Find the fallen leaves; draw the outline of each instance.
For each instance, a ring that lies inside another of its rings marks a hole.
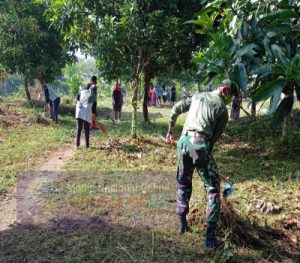
[[[280,213],[282,209],[283,208],[278,205],[275,205],[271,202],[265,202],[261,200],[259,200],[256,206],[256,210],[257,208],[261,213],[268,214],[276,214]]]
[[[299,219],[291,215],[288,216],[288,217],[277,222],[277,227],[284,229],[285,236],[290,240],[291,244],[295,246],[296,247],[298,246],[299,238],[297,235],[298,230],[300,230],[300,223]]]
[[[295,230],[300,229],[300,221],[298,219],[291,216],[290,215],[287,219],[283,220],[280,222],[283,227],[284,228],[288,230]]]
[[[260,199],[254,199],[252,203],[248,204],[247,209],[248,212],[254,212],[256,211],[265,214],[278,214],[282,211],[282,207],[269,201],[268,202],[264,200]]]

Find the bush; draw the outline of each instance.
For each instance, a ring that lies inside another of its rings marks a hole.
[[[73,106],[75,99],[76,98],[72,98],[74,97],[67,95],[65,95],[61,97],[61,104],[65,104],[67,105],[72,104]]]

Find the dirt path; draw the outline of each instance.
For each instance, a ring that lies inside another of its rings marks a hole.
[[[8,229],[14,224],[16,223],[24,225],[33,224],[38,221],[41,222],[46,213],[41,208],[38,203],[41,186],[46,183],[50,183],[58,180],[62,175],[64,164],[73,157],[75,150],[75,145],[67,145],[66,147],[55,152],[48,158],[44,160],[42,164],[33,172],[26,172],[23,177],[19,178],[15,188],[10,195],[0,202],[0,231]]]

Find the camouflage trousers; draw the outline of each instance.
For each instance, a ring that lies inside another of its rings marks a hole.
[[[219,220],[220,212],[220,178],[218,173],[216,164],[210,152],[209,145],[207,141],[196,136],[182,135],[177,144],[178,156],[177,179],[178,184],[177,189],[177,206],[176,211],[179,216],[185,216],[189,211],[189,203],[192,192],[192,177],[195,169],[203,182],[206,192],[207,197],[206,212],[206,219],[207,223],[214,223]]]

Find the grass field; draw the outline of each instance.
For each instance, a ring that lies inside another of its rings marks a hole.
[[[139,139],[132,143],[130,137],[131,106],[129,100],[126,101],[121,124],[116,124],[104,116],[110,113],[110,99],[99,103],[101,109],[99,118],[109,130],[109,135],[105,137],[97,131],[92,133],[91,148],[87,149],[83,146],[77,150],[73,157],[65,166],[66,170],[59,182],[44,183],[40,194],[41,204],[49,213],[49,223],[45,226],[34,226],[30,228],[14,227],[0,233],[1,250],[0,255],[0,262],[65,262],[298,262],[299,258],[300,218],[299,162],[300,145],[299,126],[291,126],[289,137],[284,140],[280,139],[280,132],[270,126],[268,116],[259,116],[255,122],[244,116],[237,122],[230,122],[223,136],[213,150],[221,173],[231,177],[235,180],[235,191],[223,205],[220,233],[226,245],[224,250],[215,252],[203,248],[205,195],[202,184],[195,173],[194,178],[194,188],[191,204],[190,222],[193,231],[183,236],[177,235],[177,219],[175,214],[176,170],[176,149],[165,144],[163,140],[167,130],[170,106],[149,109],[151,124],[140,122],[138,128]],[[44,156],[59,149],[62,145],[73,140],[75,132],[75,123],[71,106],[62,106],[61,125],[54,127],[38,117],[42,109],[38,104],[32,107],[27,103],[20,101],[5,101],[0,108],[6,108],[8,103],[23,122],[19,121],[1,124],[0,181],[2,194],[9,190],[20,172],[33,169],[42,161]],[[174,137],[178,138],[184,122],[184,116],[180,116]],[[137,119],[142,120],[141,108]]]

